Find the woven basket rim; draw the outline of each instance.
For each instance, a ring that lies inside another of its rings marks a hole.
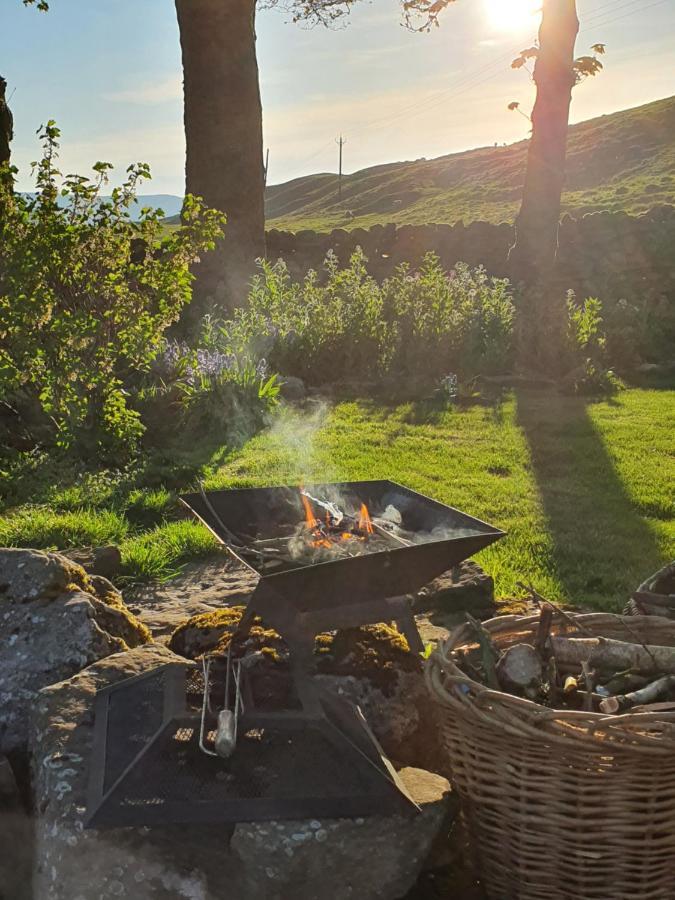
[[[675,712],[635,712],[631,710],[619,715],[608,715],[598,712],[548,708],[540,703],[490,688],[474,680],[457,666],[452,657],[453,651],[476,644],[475,633],[467,622],[453,630],[445,641],[440,642],[427,661],[425,668],[425,676],[429,690],[444,706],[449,707],[458,715],[469,715],[516,737],[545,737],[554,742],[578,747],[581,742],[599,749],[621,749],[650,754],[672,753],[675,748]],[[675,648],[675,620],[653,616],[623,616],[607,613],[571,614],[566,614],[567,623],[573,622],[581,630],[587,630],[601,637],[603,626],[625,627],[626,637],[642,628],[659,631]],[[494,618],[483,623],[484,627],[499,644],[499,636],[523,630],[523,640],[538,627],[539,615],[508,615]]]

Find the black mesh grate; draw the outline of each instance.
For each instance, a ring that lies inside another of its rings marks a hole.
[[[399,812],[409,807],[409,801],[400,793],[394,777],[351,711],[341,718],[339,701],[332,698],[325,718],[293,721],[240,733],[235,754],[228,760],[207,756],[199,747],[199,716],[196,706],[203,682],[200,671],[191,667],[165,666],[149,676],[129,680],[106,691],[105,715],[96,718],[98,756],[94,757],[93,766],[104,766],[105,773],[100,792],[93,790],[89,796],[88,827],[189,822],[227,822]]]
[[[305,795],[337,798],[350,793],[362,794],[378,788],[381,775],[372,765],[353,760],[349,745],[345,742],[341,748],[326,737],[319,728],[309,727],[300,733],[262,731],[241,736],[235,753],[231,759],[226,761],[207,756],[199,750],[197,729],[180,727],[168,728],[152,745],[144,756],[142,763],[130,772],[118,792],[119,803],[126,804],[176,802],[188,804],[218,804],[234,800],[263,798],[286,799]]]
[[[104,793],[108,791],[146,745],[149,737],[158,731],[162,726],[163,704],[165,689],[165,670],[160,668],[157,672],[138,680],[136,684],[128,687],[122,686],[108,695],[108,735],[115,734],[117,740],[106,742],[106,763],[103,787]]]

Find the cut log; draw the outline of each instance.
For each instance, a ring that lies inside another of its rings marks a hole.
[[[581,667],[585,661],[594,669],[612,672],[631,670],[636,673],[658,675],[675,674],[675,648],[655,645],[643,645],[602,638],[585,638],[551,637],[552,650],[560,667]]]
[[[542,662],[536,650],[532,645],[523,643],[512,646],[506,650],[497,664],[496,669],[499,682],[503,689],[507,691],[522,691],[531,687],[537,687],[541,685],[543,670]]]
[[[599,705],[600,711],[606,714],[617,714],[638,705],[649,704],[657,700],[675,687],[675,676],[669,675],[657,680],[637,691],[627,694],[603,699]]]

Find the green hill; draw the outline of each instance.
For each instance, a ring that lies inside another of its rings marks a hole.
[[[379,223],[420,224],[483,220],[491,222],[513,221],[521,197],[527,149],[527,140],[504,147],[487,147],[427,160],[387,164],[366,169],[343,177],[343,203],[337,203],[337,175],[327,173],[308,176],[268,188],[266,199],[267,227],[290,230],[366,227]],[[571,127],[568,142],[567,189],[563,197],[563,211],[577,215],[600,210],[622,210],[636,214],[662,203],[675,204],[675,96],[632,109],[582,122]]]

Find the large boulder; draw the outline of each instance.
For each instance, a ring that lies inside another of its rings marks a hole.
[[[274,822],[267,825],[245,824],[236,827],[231,843],[234,854],[243,864],[244,896],[274,900],[297,898],[304,900],[374,900],[404,897],[417,879],[434,841],[455,810],[449,782],[444,778],[419,769],[407,768],[398,773],[408,791],[420,807],[421,813],[412,817],[398,816],[300,822]]]
[[[108,545],[96,548],[80,548],[67,551],[64,555],[83,568],[90,575],[103,577],[107,579],[115,578],[120,572],[122,565],[122,557],[119,548],[114,545]]]
[[[150,632],[126,608],[121,597],[109,582],[99,577],[90,579],[83,569],[59,554],[19,549],[0,549],[0,753],[9,753],[26,748],[28,715],[39,689],[70,676],[93,662],[118,651],[141,645],[150,640]]]
[[[93,731],[93,705],[97,689],[179,659],[162,645],[154,644],[108,657],[67,680],[42,690],[35,708],[32,732],[33,775],[36,812],[35,843],[34,900],[79,900],[123,898],[130,900],[261,900],[321,900],[325,897],[386,900],[403,897],[416,878],[433,843],[456,809],[447,780],[419,771],[402,771],[401,776],[421,811],[419,815],[337,820],[255,823],[235,825],[140,827],[99,831],[83,829]]]

